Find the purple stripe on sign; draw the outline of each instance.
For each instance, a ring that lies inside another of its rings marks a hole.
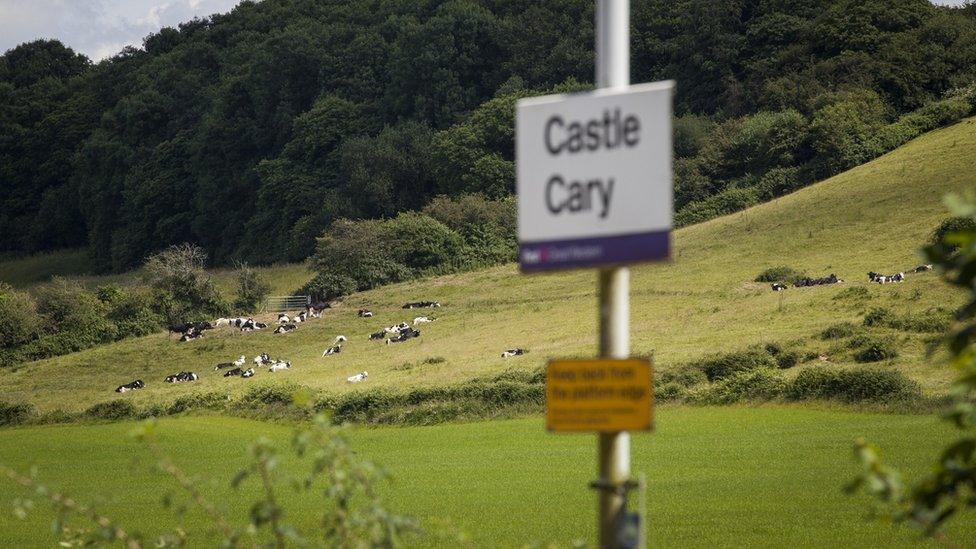
[[[670,230],[645,233],[543,242],[520,243],[520,269],[525,272],[592,267],[665,260],[670,258]]]

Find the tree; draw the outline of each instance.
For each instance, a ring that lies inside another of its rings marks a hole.
[[[271,285],[256,271],[245,262],[241,261],[237,263],[236,271],[237,287],[237,297],[234,303],[234,307],[243,312],[253,312],[262,304],[270,293],[271,289]]]

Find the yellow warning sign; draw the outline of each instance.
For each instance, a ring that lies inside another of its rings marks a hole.
[[[652,429],[653,421],[652,411],[653,399],[651,366],[648,360],[632,359],[594,359],[590,360],[557,360],[549,363],[546,373],[546,405],[547,427],[550,431],[565,432],[597,432],[646,431]]]

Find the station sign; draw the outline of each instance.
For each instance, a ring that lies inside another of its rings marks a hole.
[[[669,259],[673,212],[672,153],[672,101],[674,82],[668,81],[573,94],[520,99],[517,109],[516,140],[520,268],[525,272],[625,264]]]

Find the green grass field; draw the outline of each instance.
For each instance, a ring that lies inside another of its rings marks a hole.
[[[857,472],[850,444],[859,435],[884,445],[892,463],[916,473],[923,470],[931,449],[947,441],[948,431],[932,417],[866,414],[793,407],[732,408],[664,408],[657,417],[657,432],[633,436],[633,471],[647,474],[650,546],[715,547],[922,547],[916,532],[865,520],[866,500],[843,495],[840,487]],[[359,453],[389,469],[393,478],[383,491],[390,509],[419,519],[430,535],[415,541],[419,545],[455,546],[444,534],[447,523],[481,547],[515,547],[534,541],[564,545],[578,539],[594,542],[595,496],[585,486],[595,475],[595,444],[592,435],[547,435],[539,418],[430,427],[359,429],[352,436]],[[172,481],[151,470],[146,450],[126,436],[132,423],[86,426],[76,425],[6,429],[0,447],[0,462],[23,468],[35,464],[45,482],[98,501],[100,510],[131,529],[152,534],[177,521],[158,506],[162,495],[176,489]],[[229,480],[241,465],[248,443],[263,435],[285,448],[292,427],[215,416],[162,420],[159,430],[161,443],[183,468],[212,480],[200,484],[208,497],[222,503],[230,514],[245,514],[254,485],[246,485],[240,494],[229,488]],[[50,547],[56,543],[49,527],[51,512],[40,506],[25,523],[0,512],[0,529],[5,547]],[[317,517],[315,499],[288,497],[287,509],[296,523],[309,527]],[[976,544],[970,516],[961,516],[948,535],[959,547]],[[196,511],[184,518],[192,547],[207,546],[202,518]],[[0,503],[24,496],[20,488],[0,481]],[[297,472],[293,460],[285,461],[284,471]]]
[[[632,279],[632,347],[635,355],[654,354],[659,369],[713,352],[738,350],[750,344],[804,339],[807,346],[835,364],[853,364],[849,352],[812,338],[822,329],[841,320],[859,323],[865,311],[880,305],[900,314],[918,313],[935,306],[952,307],[960,299],[932,273],[910,274],[905,283],[880,286],[867,283],[865,272],[906,270],[921,263],[916,251],[947,213],[941,202],[943,195],[972,186],[976,168],[976,120],[971,119],[924,136],[875,161],[785,197],[723,218],[675,232],[673,263],[634,268]],[[217,332],[200,341],[181,344],[163,334],[128,340],[0,372],[0,392],[6,400],[33,402],[41,411],[59,408],[74,411],[117,396],[111,391],[118,385],[140,377],[149,383],[146,390],[125,396],[141,404],[168,402],[189,391],[222,390],[235,394],[264,379],[286,380],[333,393],[349,390],[344,378],[365,369],[371,374],[367,386],[406,387],[454,382],[511,368],[535,369],[552,357],[592,355],[596,349],[596,275],[590,271],[521,277],[512,264],[479,271],[393,285],[348,297],[321,320],[314,321],[289,334]],[[925,335],[890,332],[904,346],[900,357],[889,364],[922,383],[929,392],[943,392],[952,374],[925,357]],[[833,272],[847,281],[836,286],[794,289],[778,294],[751,280],[764,268],[786,264],[820,277]],[[214,377],[211,365],[245,354],[250,358],[262,352],[293,361],[294,370],[273,375],[263,372],[249,380]],[[438,321],[421,327],[421,339],[393,347],[366,341],[366,335],[386,325],[409,320],[421,314],[434,314]],[[193,386],[165,386],[160,379],[184,368],[204,374]],[[266,270],[271,280],[287,279],[293,287],[308,272],[302,267]],[[433,311],[402,311],[402,302],[427,299],[440,301],[444,307]],[[321,353],[339,333],[351,338],[341,355],[322,358]],[[530,349],[527,356],[502,361],[499,351],[514,346]],[[848,299],[843,292],[853,286],[866,288],[866,297]],[[363,320],[355,315],[359,306],[372,309],[377,317]],[[435,364],[420,364],[432,356],[447,359]]]

